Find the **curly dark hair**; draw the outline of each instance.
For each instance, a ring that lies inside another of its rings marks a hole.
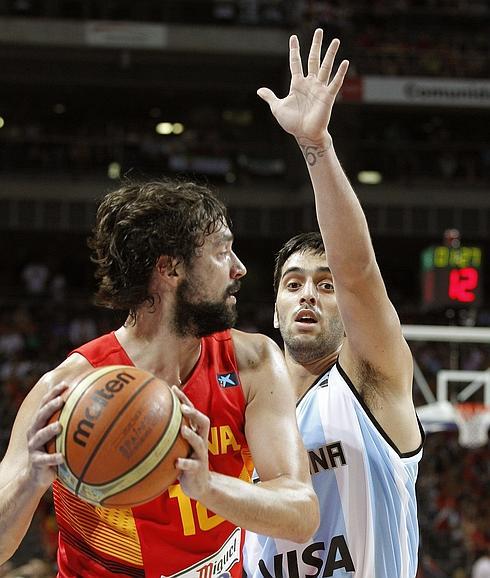
[[[99,206],[96,218],[96,224],[87,245],[93,250],[92,260],[97,266],[95,275],[100,284],[95,297],[96,304],[118,310],[128,310],[131,318],[135,320],[137,307],[146,302],[153,306],[155,297],[149,293],[149,283],[152,272],[160,256],[167,255],[174,259],[175,265],[179,263],[190,264],[196,254],[196,250],[204,244],[206,237],[229,223],[226,208],[208,187],[191,182],[164,179],[145,183],[127,182],[118,189],[106,195]]]
[[[307,232],[298,234],[287,241],[277,253],[275,258],[274,277],[274,290],[276,297],[281,279],[283,264],[295,253],[304,253],[308,252],[320,256],[326,253],[321,233],[317,232]]]

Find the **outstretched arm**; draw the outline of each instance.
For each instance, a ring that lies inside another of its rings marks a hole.
[[[348,62],[343,60],[333,76],[331,72],[340,41],[334,38],[321,61],[322,31],[316,29],[308,59],[308,74],[304,76],[301,62],[299,43],[296,35],[290,38],[291,84],[289,94],[283,99],[277,98],[271,90],[262,88],[257,93],[267,102],[280,125],[295,137],[304,155],[314,190],[318,221],[325,245],[327,261],[333,275],[334,289],[344,326],[346,337],[339,356],[341,364],[361,394],[369,392],[364,398],[374,415],[401,452],[410,452],[419,446],[421,438],[412,399],[412,357],[407,344],[403,337],[398,316],[388,297],[376,260],[365,217],[359,202],[338,160],[328,128],[333,106],[348,69]]]
[[[262,88],[257,92],[269,105],[279,124],[295,137],[303,153],[314,189],[318,221],[327,252],[327,260],[333,274],[335,290],[346,333],[346,341],[341,353],[341,361],[346,369],[357,367],[361,361],[368,364],[377,376],[378,385],[389,384],[391,392],[408,393],[412,382],[410,351],[402,335],[398,317],[388,297],[376,260],[364,214],[357,198],[338,160],[328,128],[335,100],[344,80],[349,63],[345,60],[340,63],[336,73],[332,75],[333,65],[340,41],[333,39],[321,61],[322,31],[316,29],[308,58],[308,75],[303,74],[298,38],[293,35],[290,40],[290,58],[291,80],[290,92],[284,99],[278,99],[270,89]]]

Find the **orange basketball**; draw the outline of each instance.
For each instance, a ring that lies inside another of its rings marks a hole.
[[[69,392],[64,407],[50,421],[59,420],[63,429],[47,450],[63,453],[66,462],[58,467],[58,477],[62,484],[82,499],[94,505],[126,507],[142,504],[160,495],[176,478],[178,473],[175,467],[176,458],[188,456],[189,446],[179,433],[183,419],[179,401],[168,385],[147,371],[130,366],[117,365],[98,368],[87,373]]]

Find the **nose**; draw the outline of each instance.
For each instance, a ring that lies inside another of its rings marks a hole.
[[[316,287],[312,280],[307,280],[304,285],[300,298],[300,303],[302,304],[307,303],[311,305],[315,305],[317,301]]]
[[[247,274],[247,270],[245,266],[240,260],[234,252],[233,255],[233,265],[230,273],[232,278],[235,279],[239,279]]]

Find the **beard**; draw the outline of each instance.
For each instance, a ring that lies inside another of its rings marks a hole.
[[[185,278],[178,288],[176,294],[176,303],[173,323],[178,335],[185,336],[202,337],[231,328],[235,325],[237,318],[236,304],[227,302],[227,298],[238,291],[240,284],[240,280],[235,280],[224,293],[221,299],[214,301],[199,298],[202,283],[195,279],[191,281]]]
[[[327,330],[323,333],[316,336],[293,334],[291,330],[286,328],[286,323],[279,323],[280,332],[286,348],[294,361],[302,365],[305,365],[319,360],[337,350],[340,346],[344,337],[344,329],[340,314],[338,314],[329,319]]]

